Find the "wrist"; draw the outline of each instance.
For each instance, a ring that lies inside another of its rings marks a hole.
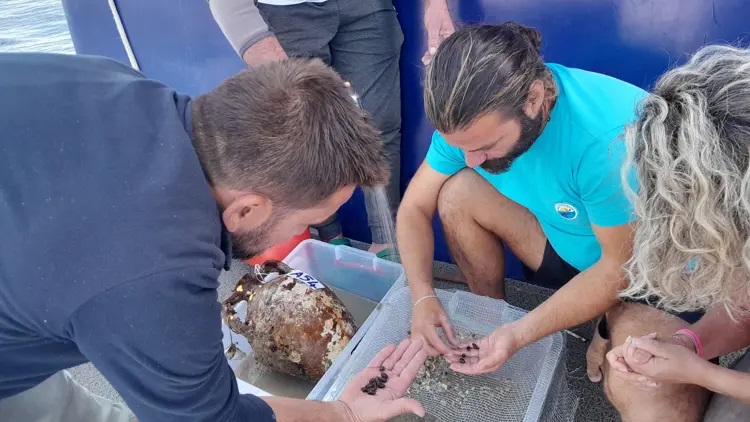
[[[423,302],[430,301],[434,300],[439,302],[439,298],[435,295],[426,295],[414,301],[413,302],[412,308],[416,310],[417,306]]]
[[[518,319],[520,320],[509,323],[504,326],[508,329],[511,336],[513,340],[513,344],[515,348],[514,352],[519,350],[529,344],[535,341],[529,336],[530,330],[527,328],[525,318]]]
[[[702,358],[704,354],[702,346],[700,339],[696,333],[691,330],[687,329],[680,329],[674,334],[677,335],[684,336],[688,338],[692,342],[694,347],[693,349],[698,356]]]
[[[524,347],[539,340],[547,335],[554,333],[560,330],[545,324],[546,319],[541,315],[535,309],[519,319],[510,323],[513,334],[517,342],[519,349]]]
[[[425,0],[425,2],[424,6],[425,10],[437,10],[435,9],[444,10],[448,11],[448,6],[446,0]]]
[[[348,404],[340,400],[336,400],[338,401],[331,402],[334,407],[334,412],[337,416],[336,415],[336,420],[346,422],[356,422],[359,420],[351,409]]]
[[[435,289],[430,285],[426,283],[422,283],[413,286],[411,290],[412,296],[412,304],[419,300],[423,298],[428,296],[432,296],[436,295]]]
[[[708,383],[711,379],[711,372],[715,365],[703,359],[697,357],[696,354],[695,359],[691,359],[687,371],[686,381],[690,384],[702,386],[709,389]]]
[[[692,339],[688,335],[681,333],[675,333],[672,337],[682,346],[686,348],[692,352],[697,355],[698,353],[696,346]]]

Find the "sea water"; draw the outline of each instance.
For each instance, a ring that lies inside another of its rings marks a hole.
[[[62,5],[60,0],[0,0],[0,52],[39,52],[73,54],[74,50]]]

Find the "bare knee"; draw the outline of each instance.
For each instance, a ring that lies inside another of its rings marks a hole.
[[[649,306],[637,303],[621,303],[607,312],[606,319],[613,346],[621,345],[629,336],[641,336],[656,332],[662,337],[667,337],[672,335],[676,331],[689,325],[688,323],[678,317]]]
[[[621,415],[624,422],[632,421],[645,422],[669,422],[673,421],[688,422],[699,421],[709,395],[708,391],[700,387],[689,385],[663,384],[655,388],[635,385],[618,377],[614,370],[605,362],[604,371],[604,389],[607,396]],[[656,332],[665,338],[688,324],[681,319],[645,305],[631,303],[619,305],[606,314],[612,347],[619,346],[630,336],[641,336]]]
[[[691,385],[663,384],[658,387],[648,387],[635,385],[623,380],[616,375],[610,367],[604,371],[604,389],[607,397],[620,414],[623,422],[698,422],[702,415],[709,397],[710,393],[702,387]]]
[[[438,214],[443,222],[448,222],[466,220],[469,216],[469,210],[472,208],[468,206],[471,196],[473,183],[475,188],[477,182],[485,182],[473,169],[465,169],[460,171],[448,179],[443,185],[439,193],[438,200]]]

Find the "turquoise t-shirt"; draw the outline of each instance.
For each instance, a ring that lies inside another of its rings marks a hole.
[[[527,152],[514,161],[506,173],[493,175],[478,167],[474,169],[504,195],[527,208],[536,216],[549,241],[560,257],[582,272],[593,264],[601,257],[601,248],[590,225],[608,227],[621,225],[634,221],[634,215],[622,185],[620,173],[625,156],[625,146],[621,137],[624,127],[635,120],[635,111],[639,101],[648,94],[640,88],[608,76],[548,63],[557,83],[559,94],[550,119],[541,135]],[[435,131],[426,159],[433,169],[443,174],[452,175],[466,167],[463,153],[459,148],[448,145],[439,133]]]

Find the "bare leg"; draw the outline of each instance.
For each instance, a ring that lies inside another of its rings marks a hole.
[[[599,331],[599,326],[602,321],[597,321],[592,339],[586,354],[587,374],[591,382],[599,383],[602,379],[602,371],[603,365],[606,359],[606,354],[610,349],[610,342],[609,338],[603,338]]]
[[[503,246],[507,245],[522,262],[533,270],[537,270],[541,264],[546,242],[546,238],[536,218],[525,208],[501,194],[488,182],[472,169],[465,169],[450,178],[441,189],[438,204],[438,212],[442,222],[447,242],[452,255],[463,274],[472,292],[498,299],[504,299],[505,260]]]
[[[610,400],[620,413],[624,422],[696,422],[700,420],[710,393],[701,387],[690,385],[674,385],[664,384],[657,388],[638,387],[619,379],[605,362],[604,366],[605,376],[604,389]],[[607,313],[607,319],[612,345],[622,345],[629,336],[641,336],[656,332],[665,337],[671,336],[675,331],[690,325],[679,318],[642,304],[627,303],[619,305]]]

